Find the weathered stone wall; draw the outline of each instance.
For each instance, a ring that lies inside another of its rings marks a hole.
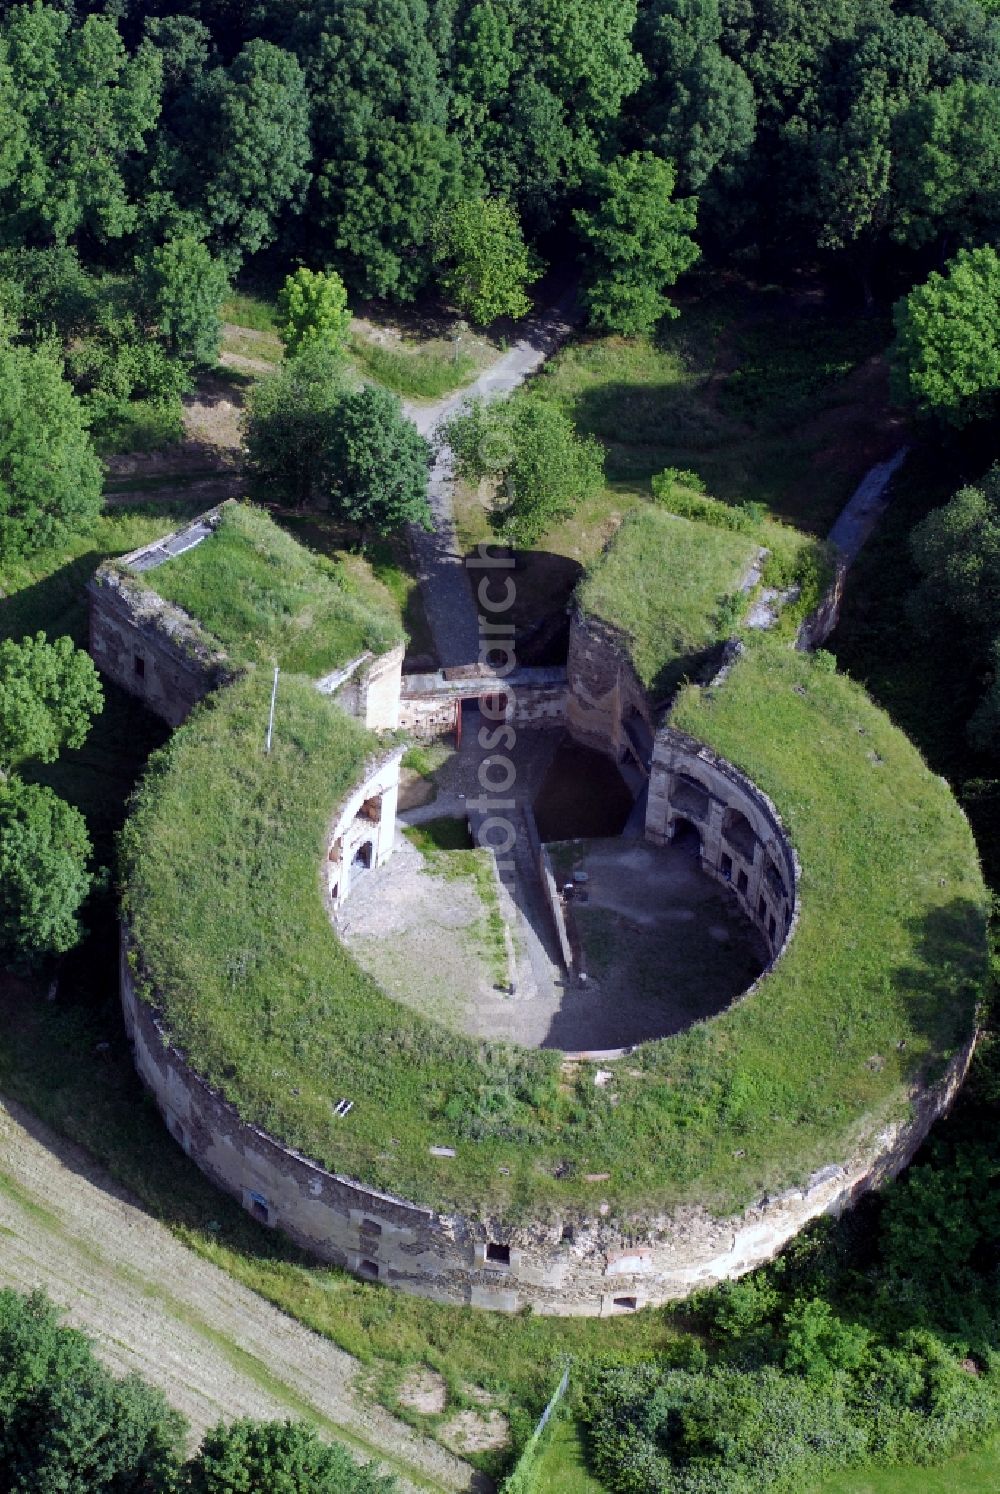
[[[730,890],[766,942],[772,962],[793,932],[796,917],[797,859],[773,803],[744,774],[702,744],[666,725],[659,730],[654,743],[645,832],[646,838],[656,844],[669,844],[683,827],[698,832],[702,869]]]
[[[381,866],[389,859],[394,847],[396,818],[401,760],[405,749],[399,747],[391,751],[370,767],[338,811],[329,834],[326,861],[326,891],[333,908],[339,908],[349,896],[352,883],[360,871]]]
[[[567,699],[565,670],[558,667],[522,667],[505,676],[473,668],[450,677],[440,670],[430,674],[412,674],[402,678],[398,725],[416,735],[427,737],[445,734],[455,729],[457,710],[461,701],[488,698],[495,703],[501,696],[505,701],[503,720],[525,729],[561,726],[565,720]],[[491,703],[491,712],[500,708]]]
[[[440,1213],[403,1199],[362,1186],[317,1165],[239,1118],[234,1108],[197,1077],[167,1039],[150,1005],[136,992],[137,978],[123,937],[121,988],[126,1025],[138,1070],[176,1140],[207,1176],[264,1224],[279,1228],[315,1257],[409,1292],[443,1301],[512,1312],[528,1304],[544,1315],[613,1315],[676,1298],[753,1269],[768,1260],[810,1220],[824,1213],[838,1213],[908,1163],[932,1124],[951,1102],[971,1060],[973,1041],[955,1055],[938,1085],[915,1096],[909,1116],[885,1126],[852,1156],[816,1170],[802,1185],[763,1199],[742,1214],[722,1220],[693,1205],[655,1218],[618,1220],[568,1211],[522,1226]]]
[[[642,728],[651,738],[653,727],[652,706],[629,660],[627,644],[618,630],[576,610],[571,623],[567,669],[568,689],[566,724],[575,739],[620,761],[624,756],[631,755],[632,745],[627,727],[629,720],[642,723]]]
[[[323,693],[333,693],[341,707],[371,730],[378,731],[395,730],[400,724],[400,692],[404,646],[399,646],[381,655],[366,654],[317,683]]]
[[[87,588],[89,606],[89,650],[98,669],[173,727],[183,723],[199,699],[234,676],[223,652],[208,647],[202,630],[179,608],[164,601],[138,581],[123,577],[110,567],[101,567]]]
[[[802,652],[809,652],[822,646],[838,624],[849,562],[845,557],[839,557],[835,563],[834,575],[816,608],[800,623],[795,642],[796,649]]]

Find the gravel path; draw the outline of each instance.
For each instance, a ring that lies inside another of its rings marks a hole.
[[[477,1488],[476,1473],[465,1463],[365,1398],[356,1383],[357,1362],[185,1247],[129,1198],[83,1151],[57,1136],[18,1104],[0,1100],[0,1284],[26,1291],[41,1286],[65,1313],[67,1320],[93,1337],[99,1356],[116,1374],[135,1372],[163,1390],[171,1404],[187,1415],[196,1439],[216,1421],[246,1415],[263,1418],[308,1417],[326,1434],[399,1475],[403,1488],[457,1491]]]
[[[422,590],[422,599],[440,664],[444,666],[471,663],[479,658],[478,614],[469,586],[463,557],[456,538],[452,490],[452,453],[445,447],[440,448],[431,472],[428,493],[435,528],[429,533],[412,525],[408,534]],[[523,338],[472,383],[432,404],[405,403],[404,409],[420,432],[433,442],[438,429],[470,399],[495,400],[513,391],[539,369],[572,328],[577,306],[575,289],[569,289],[545,312],[527,323]]]

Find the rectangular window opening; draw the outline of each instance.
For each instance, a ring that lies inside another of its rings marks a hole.
[[[508,1266],[510,1262],[510,1246],[494,1242],[488,1242],[486,1249],[486,1260],[493,1263]]]
[[[776,921],[773,915],[769,920],[768,928],[769,938],[773,941],[776,931]]]
[[[740,893],[746,895],[748,888],[748,876],[745,870],[740,869],[738,873],[737,882],[738,889]]]
[[[613,1298],[613,1305],[621,1310],[634,1311],[637,1309],[637,1298],[634,1296],[622,1296]]]
[[[382,1225],[377,1221],[370,1218],[363,1219],[360,1227],[362,1233],[370,1234],[376,1236],[381,1236],[382,1232]]]
[[[360,1259],[358,1267],[359,1274],[372,1279],[377,1279],[379,1275],[379,1268],[377,1263],[370,1259]]]
[[[721,874],[726,881],[732,881],[733,863],[732,858],[727,854],[722,854],[720,864]]]
[[[143,679],[145,675],[145,660],[142,655],[134,654],[134,672],[137,678]]]
[[[763,896],[760,896],[758,904],[758,915],[761,920],[764,920],[767,915],[767,907],[766,902]]]

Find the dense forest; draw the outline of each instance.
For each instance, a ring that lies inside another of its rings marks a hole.
[[[218,355],[222,305],[234,285],[276,287],[286,363],[248,397],[247,479],[294,509],[334,500],[362,539],[426,520],[427,449],[386,390],[353,387],[337,362],[351,307],[446,303],[474,323],[510,325],[545,290],[578,284],[590,331],[651,340],[677,315],[675,284],[692,269],[784,287],[808,272],[847,318],[885,327],[894,388],[919,470],[862,563],[832,647],[950,778],[972,821],[991,885],[1000,879],[1000,37],[999,0],[311,0],[293,7],[238,0],[0,5],[0,566],[11,567],[92,521],[102,508],[102,456],[177,435],[182,397]],[[774,1266],[685,1306],[670,1353],[593,1355],[574,1378],[573,1400],[590,1466],[609,1491],[732,1494],[803,1488],[829,1469],[935,1460],[1000,1428],[1000,1065],[988,1007],[977,1067],[959,1107],[904,1180],[842,1222],[808,1232]],[[173,1415],[140,1386],[111,1382],[43,1303],[0,1296],[0,1463],[7,1488],[237,1489],[257,1429],[217,1435],[187,1464]],[[78,913],[95,882],[85,818],[24,769],[79,747],[102,703],[96,675],[83,654],[41,635],[0,643],[0,940],[7,965],[41,970],[80,938]],[[553,497],[503,515],[509,539],[534,545],[560,506],[601,484],[601,452],[548,406],[526,402],[501,416],[510,450],[547,451]],[[374,1489],[381,1484],[306,1440],[301,1488]],[[109,1445],[90,1483],[66,1482],[52,1428],[74,1449],[98,1426]],[[71,1407],[59,1387],[68,1376],[87,1390]]]

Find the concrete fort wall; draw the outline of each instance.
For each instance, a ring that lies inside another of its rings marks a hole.
[[[490,720],[505,721],[524,729],[559,727],[565,722],[567,705],[566,671],[560,667],[521,667],[507,674],[497,674],[487,668],[473,665],[463,669],[406,675],[402,678],[398,725],[413,734],[424,737],[444,735],[455,730],[462,701],[489,700]]]
[[[316,1258],[414,1294],[445,1302],[513,1312],[528,1305],[541,1314],[610,1316],[673,1299],[749,1271],[769,1260],[811,1220],[824,1213],[836,1214],[907,1165],[933,1123],[951,1104],[971,1059],[973,1041],[956,1054],[938,1084],[915,1096],[909,1116],[886,1126],[852,1157],[818,1169],[801,1185],[760,1201],[739,1215],[722,1220],[693,1205],[656,1218],[613,1220],[603,1204],[591,1218],[570,1211],[514,1228],[500,1220],[446,1215],[398,1197],[363,1186],[323,1168],[248,1123],[192,1071],[137,988],[136,961],[122,935],[121,990],[125,1021],[137,1068],[176,1141],[209,1178],[267,1227],[278,1228]]]
[[[683,834],[698,836],[702,869],[733,892],[746,916],[757,926],[773,961],[792,934],[797,915],[796,895],[799,871],[795,853],[773,804],[757,786],[730,763],[699,742],[666,725],[659,730],[654,743],[645,831],[646,838],[656,844],[668,844]]]
[[[332,909],[337,909],[346,901],[355,878],[363,871],[385,865],[394,848],[400,769],[404,748],[398,747],[387,754],[365,774],[363,781],[356,786],[339,810],[329,833],[326,860],[326,890]]]
[[[88,585],[89,617],[89,650],[99,671],[139,700],[174,728],[183,722],[201,698],[234,677],[223,654],[206,647],[204,634],[181,609],[166,602],[139,582],[122,577],[109,567],[102,567]]]
[[[629,659],[627,643],[616,629],[577,611],[571,622],[568,661],[568,697],[566,707],[566,724],[573,737],[579,742],[620,760],[631,752],[634,744],[630,738],[629,724],[638,725],[643,735],[651,739],[653,728],[653,709]]]

